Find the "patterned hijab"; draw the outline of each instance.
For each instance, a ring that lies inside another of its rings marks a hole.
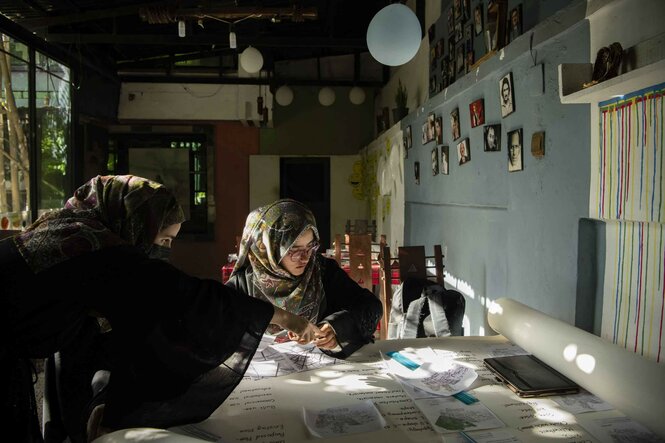
[[[171,192],[161,184],[143,178],[128,175],[124,176],[97,176],[76,190],[74,194],[66,203],[64,208],[44,214],[24,232],[13,238],[23,258],[35,274],[67,260],[83,254],[118,245],[131,245],[139,247],[147,252],[161,229],[170,225],[183,222],[185,218],[182,209]]]
[[[257,209],[248,215],[239,250],[239,256],[231,276],[245,274],[249,295],[269,302],[292,313],[300,315],[315,323],[317,322],[320,307],[324,294],[319,263],[313,254],[301,276],[294,276],[281,266],[280,262],[291,247],[306,230],[312,229],[315,240],[320,240],[314,216],[305,205],[293,200],[285,199]]]

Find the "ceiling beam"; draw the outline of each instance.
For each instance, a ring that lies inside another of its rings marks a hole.
[[[330,86],[351,87],[356,86],[382,88],[386,84],[380,81],[327,80],[323,79],[319,80],[311,79],[286,78],[280,77],[278,81],[274,79],[250,77],[246,78],[218,76],[194,76],[172,75],[127,75],[119,72],[119,78],[121,82],[142,83],[181,83],[204,84],[225,84],[248,85],[257,85],[286,84],[294,86]]]
[[[45,28],[51,26],[71,24],[129,15],[138,15],[139,8],[162,5],[163,1],[148,2],[112,8],[92,10],[73,14],[56,15],[38,18],[21,20],[21,25],[29,29],[33,29]]]
[[[172,46],[217,45],[228,48],[228,38],[227,34],[205,35],[194,35],[181,38],[174,32],[173,34],[90,34],[68,33],[48,33],[44,35],[45,40],[52,43],[71,44],[99,44],[122,45],[163,45]],[[360,38],[298,37],[255,37],[238,35],[237,39],[239,47],[250,45],[257,47],[267,47],[332,48],[367,49],[366,39]]]

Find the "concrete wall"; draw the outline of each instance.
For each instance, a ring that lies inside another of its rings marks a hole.
[[[557,18],[555,23],[546,23],[535,29],[534,60],[529,51],[529,38],[521,38],[443,92],[432,98],[401,124],[412,126],[414,147],[405,163],[406,191],[405,244],[442,244],[446,252],[447,282],[467,295],[465,330],[473,336],[488,333],[485,309],[489,300],[508,296],[570,323],[574,322],[577,282],[578,224],[587,214],[589,178],[589,114],[586,106],[560,105],[557,84],[557,65],[566,62],[587,62],[590,58],[588,46],[589,24],[584,19],[571,27]],[[444,144],[450,147],[450,175],[433,176],[427,171],[434,142],[421,145],[421,127],[430,111],[442,116],[444,123]],[[483,128],[470,128],[469,103],[480,98],[484,99],[486,124],[502,124],[502,147],[500,152],[483,152]],[[508,173],[506,132],[519,128],[523,129],[524,171]],[[501,119],[499,99],[499,79],[510,71],[513,75],[516,112]],[[530,155],[531,135],[538,131],[545,131],[545,158],[537,159]],[[456,162],[455,144],[466,138],[470,141],[471,161],[461,167]],[[450,135],[449,114],[455,108],[459,107],[462,135],[455,143]],[[421,163],[421,185],[415,185],[413,177],[413,164],[416,160]],[[533,78],[543,81],[544,93],[540,95],[533,85]]]

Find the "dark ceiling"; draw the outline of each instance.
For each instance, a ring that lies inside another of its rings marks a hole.
[[[127,79],[147,73],[168,77],[175,69],[188,72],[192,75],[210,73],[221,76],[232,76],[237,70],[237,54],[249,45],[257,47],[264,55],[264,69],[271,71],[276,63],[285,60],[315,58],[345,54],[359,54],[367,51],[365,36],[367,27],[374,14],[391,1],[386,0],[218,1],[162,1],[142,2],[103,0],[0,0],[0,11],[4,16],[69,53],[85,58],[86,63],[102,67],[112,75]],[[229,48],[229,33],[232,27],[237,37],[237,49]],[[184,22],[185,37],[178,36],[179,20]]]

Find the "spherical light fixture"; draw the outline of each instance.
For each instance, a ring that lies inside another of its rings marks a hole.
[[[335,93],[333,89],[329,87],[323,87],[319,92],[318,98],[321,105],[326,106],[331,106],[335,101]]]
[[[366,95],[363,89],[359,87],[355,86],[349,91],[349,99],[352,104],[357,105],[364,103],[366,96]]]
[[[289,86],[283,85],[276,90],[275,95],[275,99],[277,103],[281,106],[287,106],[291,104],[293,100],[294,96],[293,90]]]
[[[256,73],[260,71],[263,65],[263,57],[260,51],[254,47],[248,46],[240,55],[240,64],[243,69],[248,73]]]
[[[390,66],[397,66],[405,64],[415,56],[421,43],[421,29],[420,24],[416,16],[410,8],[400,3],[394,3],[383,8],[372,18],[367,31],[367,45],[372,56],[382,64]]]

